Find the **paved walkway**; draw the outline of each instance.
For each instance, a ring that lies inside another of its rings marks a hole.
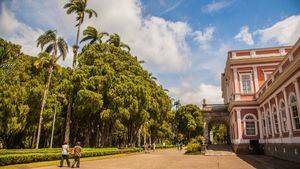
[[[223,155],[221,156],[226,155],[235,155],[235,154],[232,150],[231,146],[227,145],[209,145],[207,148],[206,152],[205,153],[206,156],[210,156]]]
[[[179,151],[175,149],[170,149],[166,150],[161,150],[153,153],[147,154],[142,153],[140,154],[134,154],[122,157],[118,157],[105,159],[101,160],[91,161],[82,162],[81,169],[251,169],[256,168],[267,169],[272,168],[281,169],[281,167],[289,169],[295,169],[300,168],[300,165],[279,160],[264,156],[259,156],[257,159],[256,156],[247,156],[239,157],[235,155],[214,156],[194,155],[185,155],[183,151]],[[49,167],[43,167],[38,169],[54,169],[59,168],[55,166],[51,166]],[[274,161],[277,161],[277,165],[274,166]]]

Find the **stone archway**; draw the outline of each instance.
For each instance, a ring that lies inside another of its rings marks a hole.
[[[227,111],[227,107],[223,104],[203,104],[204,120],[204,131],[205,143],[206,145],[210,144],[210,130],[212,125],[215,124],[225,124],[227,127],[227,137],[229,144],[230,142],[230,133],[229,116],[229,112]]]

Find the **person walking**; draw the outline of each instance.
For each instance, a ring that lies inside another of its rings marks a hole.
[[[153,152],[155,152],[156,146],[156,144],[154,142],[152,146]]]
[[[82,148],[80,142],[77,142],[76,145],[73,150],[74,152],[74,163],[72,164],[72,168],[77,167],[79,168],[80,166],[80,162],[81,152]]]
[[[62,146],[62,152],[61,156],[60,165],[59,167],[63,167],[63,164],[65,158],[68,166],[69,167],[70,167],[69,154],[69,146],[67,142],[65,141],[63,145]]]

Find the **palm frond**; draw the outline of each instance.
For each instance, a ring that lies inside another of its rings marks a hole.
[[[128,45],[122,42],[121,41],[120,47],[122,48],[126,48],[129,53],[131,49],[130,48]]]
[[[66,42],[63,38],[59,37],[57,43],[58,48],[60,53],[60,57],[61,55],[64,61],[66,57],[68,52],[68,46]]]
[[[54,44],[53,43],[49,45],[48,45],[46,49],[45,48],[45,52],[49,53],[50,54],[54,49]]]

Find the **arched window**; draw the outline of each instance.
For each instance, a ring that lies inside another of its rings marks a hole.
[[[266,122],[264,116],[262,116],[262,128],[263,132],[262,130],[264,137],[266,134],[266,130],[267,132],[266,127]]]
[[[247,114],[246,116],[245,114],[244,121],[245,135],[248,136],[253,136],[257,135],[257,128],[256,124],[257,125],[255,116],[250,114]]]
[[[279,106],[279,112],[282,119],[282,128],[283,132],[286,132],[287,130],[287,117],[285,108],[285,104],[283,100],[281,100]]]
[[[276,107],[273,107],[273,112],[274,126],[275,133],[277,133],[278,135],[279,131],[279,120],[278,119]]]
[[[293,128],[296,129],[300,129],[300,118],[298,109],[297,105],[297,101],[296,96],[294,93],[292,93],[289,98],[290,98],[290,110],[292,117]]]
[[[267,111],[267,122],[268,134],[271,135],[272,135],[272,126],[271,119],[271,115],[269,111]]]

